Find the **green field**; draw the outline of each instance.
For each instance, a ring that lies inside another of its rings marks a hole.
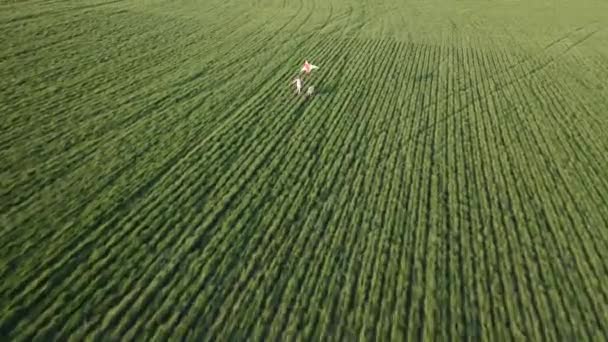
[[[366,340],[607,341],[608,333],[608,2],[601,0],[351,0],[0,0],[0,340],[198,340]],[[318,92],[310,100],[295,96],[290,83],[305,58],[320,67],[304,85],[313,84]]]

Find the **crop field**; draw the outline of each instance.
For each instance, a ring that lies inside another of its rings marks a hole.
[[[369,340],[606,341],[608,337],[608,2],[597,0],[378,0],[0,0],[0,341],[161,340]],[[290,84],[305,59],[320,67],[303,81],[317,90],[311,98],[296,96]]]

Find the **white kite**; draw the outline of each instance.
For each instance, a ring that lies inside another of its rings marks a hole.
[[[306,74],[310,74],[310,72],[314,69],[318,69],[318,67],[309,63],[306,59],[302,68],[301,67],[301,72],[306,72]]]

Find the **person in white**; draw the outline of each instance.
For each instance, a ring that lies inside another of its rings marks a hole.
[[[296,77],[292,83],[293,84],[295,84],[296,89],[296,93],[299,94],[301,93],[302,85],[302,81],[300,77]]]

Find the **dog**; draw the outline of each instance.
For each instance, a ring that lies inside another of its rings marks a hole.
[[[306,93],[308,97],[312,96],[314,92],[314,86],[310,86],[310,88],[309,86]]]

